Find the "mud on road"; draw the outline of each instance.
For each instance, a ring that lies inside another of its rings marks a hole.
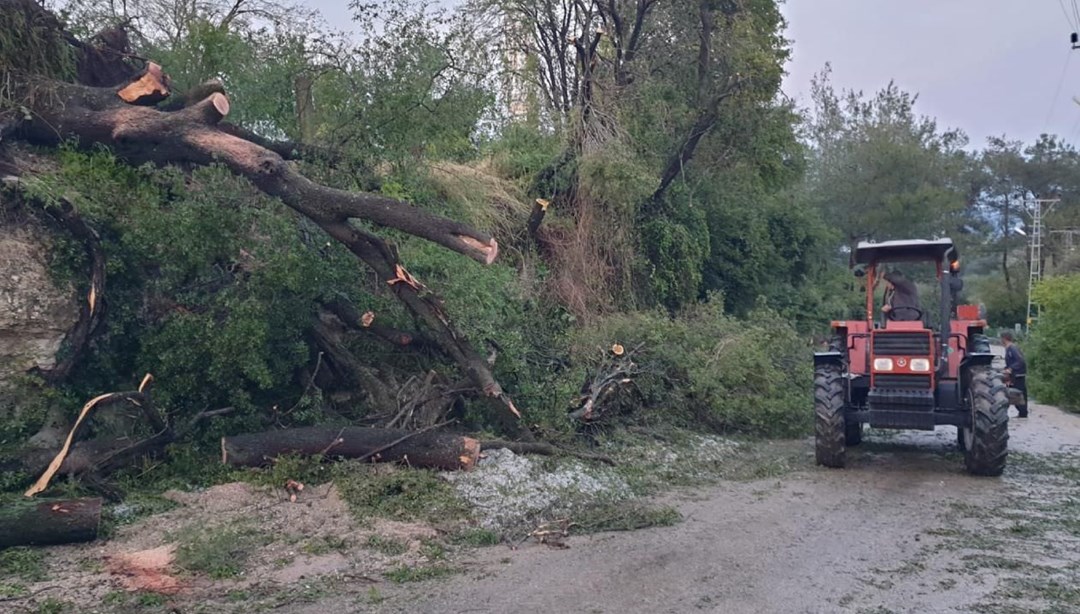
[[[871,431],[863,445],[851,450],[846,470],[829,470],[813,466],[812,442],[800,442],[799,462],[791,473],[765,480],[724,483],[670,497],[685,519],[673,527],[571,538],[565,550],[536,545],[514,551],[502,546],[480,550],[479,562],[454,579],[413,585],[384,595],[378,603],[352,598],[332,599],[288,610],[295,612],[359,611],[396,612],[579,612],[602,613],[655,612],[862,612],[882,614],[889,612],[1080,612],[1080,417],[1035,404],[1030,419],[1010,419],[1010,463],[1002,479],[966,476],[953,429],[944,426],[934,433]]]

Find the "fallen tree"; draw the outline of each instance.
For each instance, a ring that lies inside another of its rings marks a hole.
[[[91,541],[97,537],[102,509],[102,498],[82,498],[63,500],[24,500],[5,503],[0,508],[0,548],[24,545],[50,545]]]
[[[423,328],[423,337],[451,359],[482,395],[497,401],[516,417],[520,414],[493,374],[490,365],[454,325],[438,297],[411,275],[399,260],[396,249],[372,231],[355,223],[361,221],[420,237],[489,265],[500,251],[497,241],[486,233],[399,200],[377,194],[339,190],[311,181],[286,159],[302,153],[302,148],[276,146],[244,129],[225,123],[231,104],[220,82],[207,84],[182,97],[169,91],[169,79],[158,65],[132,55],[121,25],[119,36],[97,37],[94,44],[82,42],[63,30],[58,20],[34,0],[0,0],[0,13],[25,15],[24,23],[34,23],[38,36],[69,48],[76,62],[75,78],[63,79],[56,73],[17,65],[0,67],[10,99],[23,106],[21,112],[0,114],[3,134],[36,145],[53,147],[70,141],[82,148],[107,146],[121,159],[133,164],[220,164],[315,223],[374,271]],[[411,344],[414,338],[379,329],[400,344]],[[167,103],[181,97],[179,105]]]
[[[271,464],[276,458],[291,454],[365,460],[376,462],[403,462],[415,467],[451,470],[469,470],[476,466],[480,452],[480,443],[474,439],[455,434],[430,430],[414,431],[394,429],[351,427],[305,427],[223,437],[221,441],[222,462],[229,465],[254,467]]]

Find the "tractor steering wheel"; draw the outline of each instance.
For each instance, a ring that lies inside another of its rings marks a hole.
[[[910,306],[897,306],[891,308],[887,315],[887,318],[894,321],[898,321],[901,319],[896,317],[896,313],[901,310],[907,310],[915,313],[915,317],[909,321],[918,321],[923,319],[923,313],[921,309]]]

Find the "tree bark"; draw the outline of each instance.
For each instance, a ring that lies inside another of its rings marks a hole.
[[[321,455],[328,457],[368,459],[379,462],[405,462],[414,467],[433,468],[448,470],[468,470],[474,467],[479,457],[480,445],[476,439],[443,432],[424,432],[389,429],[350,427],[307,427],[240,435],[222,438],[222,462],[234,466],[260,466],[269,464],[277,457],[290,454]]]
[[[85,498],[65,500],[21,500],[0,505],[0,548],[24,545],[47,545],[86,542],[96,538],[100,523],[102,498]]]

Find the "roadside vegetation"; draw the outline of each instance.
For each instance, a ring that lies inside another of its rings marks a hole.
[[[239,582],[266,550],[281,547],[280,567],[308,558],[363,548],[389,562],[382,576],[398,584],[456,573],[457,551],[542,536],[549,543],[579,533],[670,525],[680,520],[675,509],[644,500],[672,486],[779,475],[802,461],[781,441],[810,433],[811,352],[826,342],[829,320],[856,316],[862,296],[847,266],[850,249],[859,240],[953,236],[963,257],[967,301],[984,304],[991,327],[1011,328],[1026,317],[1025,218],[1016,203],[1032,196],[1080,197],[1080,152],[1053,134],[1028,144],[995,138],[982,145],[918,112],[916,95],[891,82],[871,95],[834,89],[823,66],[808,108],[797,108],[779,89],[791,47],[777,1],[706,4],[689,20],[681,6],[653,2],[637,21],[641,36],[605,31],[590,48],[577,34],[596,31],[573,1],[544,5],[568,15],[569,31],[549,31],[551,21],[504,0],[470,0],[453,9],[399,0],[377,7],[354,2],[356,40],[341,36],[300,3],[244,0],[251,12],[230,13],[233,3],[71,1],[55,3],[66,30],[84,38],[126,20],[131,52],[162,64],[178,97],[212,77],[224,81],[235,126],[295,147],[297,168],[320,185],[400,200],[496,237],[501,253],[488,267],[408,232],[358,220],[351,229],[378,237],[404,268],[383,280],[313,221],[222,164],[133,164],[117,150],[70,141],[54,147],[4,138],[0,160],[22,169],[19,183],[0,188],[0,223],[37,223],[48,230],[50,277],[78,297],[90,295],[94,250],[58,222],[69,208],[89,227],[105,264],[104,311],[80,346],[65,345],[57,358],[78,357],[64,374],[27,370],[0,383],[0,490],[13,499],[37,476],[24,461],[39,443],[58,448],[84,402],[107,391],[132,390],[151,372],[154,407],[179,434],[169,445],[91,479],[56,479],[48,496],[104,495],[109,500],[102,534],[113,537],[146,518],[179,513],[174,491],[191,493],[238,481],[277,497],[290,479],[312,488],[332,485],[360,529],[354,540],[282,538],[251,522],[179,528],[171,536],[177,568],[192,576]],[[440,426],[484,439],[532,440],[557,446],[555,457],[533,460],[521,471],[569,476],[556,497],[523,490],[519,516],[485,523],[479,487],[427,470],[316,458],[280,457],[267,469],[237,470],[220,463],[222,436],[313,425]],[[1026,345],[1035,397],[1077,407],[1080,283],[1072,253],[1050,241],[1050,278],[1036,291],[1045,313]],[[0,72],[73,80],[69,41],[48,28],[29,30],[14,11],[0,19]],[[116,408],[93,414],[79,439],[142,441],[160,430],[139,413]],[[0,598],[19,597],[48,574],[39,549],[0,551]],[[510,35],[512,48],[547,49],[532,37],[573,40],[580,57],[552,52],[512,67],[489,44],[506,20],[522,25]],[[450,348],[469,346],[514,405],[490,399]],[[395,294],[394,282],[412,285],[455,328],[446,336]],[[0,129],[21,121],[33,99],[0,91]],[[438,527],[435,537],[403,538],[374,531],[384,520]],[[1077,207],[1060,207],[1046,219],[1049,227],[1079,226]],[[623,3],[597,3],[606,22],[629,16]],[[149,595],[112,598],[125,607],[165,605]],[[63,611],[63,603],[42,601],[40,611]]]

